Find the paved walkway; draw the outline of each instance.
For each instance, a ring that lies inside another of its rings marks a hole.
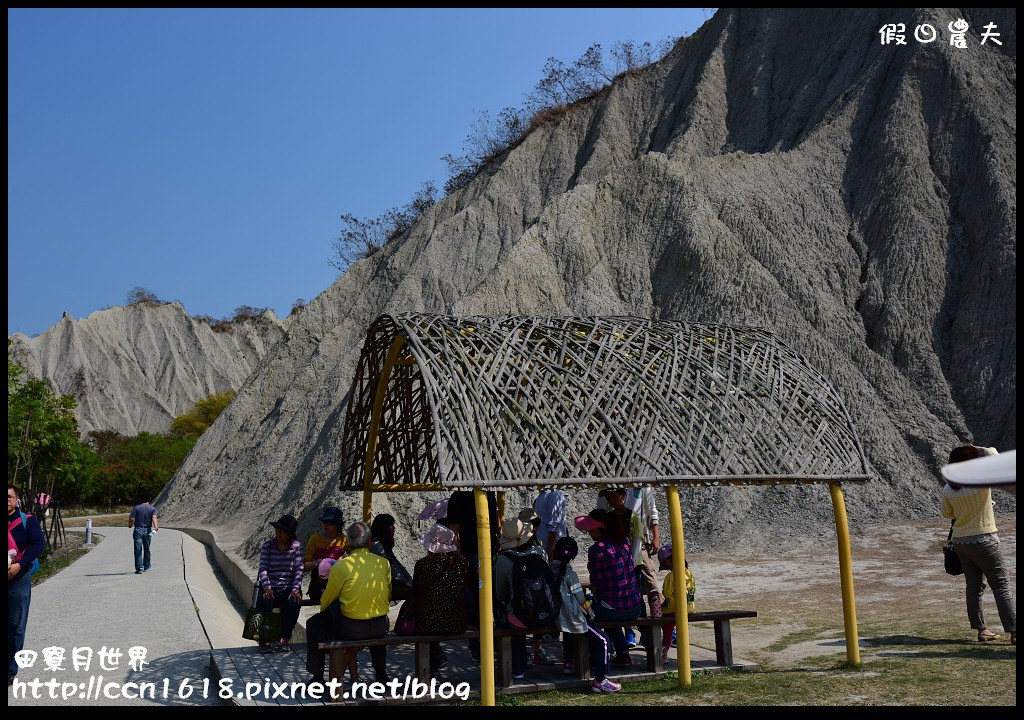
[[[20,670],[18,680],[58,681],[53,691],[45,685],[38,689],[39,698],[33,698],[31,684],[23,695],[8,685],[8,705],[173,705],[222,704],[209,671],[211,640],[223,647],[249,644],[241,639],[242,620],[208,560],[205,546],[187,535],[171,529],[160,530],[152,540],[153,567],[146,573],[135,575],[130,528],[104,527],[95,530],[104,539],[83,557],[33,589],[25,648],[40,653],[33,667]],[[155,682],[155,699],[121,698],[125,683]],[[65,655],[61,670],[51,671],[43,660],[43,648],[64,647]],[[129,664],[128,649],[135,646],[146,648],[146,663],[138,673]],[[74,647],[92,650],[90,667],[74,670],[72,656]],[[99,654],[102,648],[121,649],[120,659],[107,658],[106,669],[101,667]],[[189,698],[179,697],[183,681],[193,689]],[[209,687],[203,699],[203,681],[209,679]]]
[[[227,705],[219,696],[218,677],[230,678],[237,690],[250,680],[305,680],[302,638],[293,635],[293,653],[264,656],[255,651],[255,643],[241,639],[245,603],[236,599],[205,545],[189,535],[172,529],[161,529],[152,542],[153,565],[150,571],[135,575],[131,530],[125,527],[102,527],[95,530],[103,539],[91,551],[62,571],[34,588],[24,649],[39,653],[33,667],[21,669],[16,684],[8,687],[8,705],[92,706]],[[479,663],[471,660],[465,648],[449,647],[450,666],[446,679],[455,682],[465,680],[477,688]],[[512,691],[535,690],[573,682],[564,678],[559,667],[534,669],[530,686],[516,687]],[[394,677],[413,672],[410,648],[389,650],[389,669]],[[49,669],[42,650],[63,647],[64,657],[58,670]],[[713,652],[693,648],[695,665],[715,666]],[[145,647],[145,665],[136,671],[128,654],[131,647]],[[74,667],[74,648],[92,655],[87,666]],[[371,677],[368,654],[360,653],[365,678]],[[278,700],[268,704],[299,705],[298,701]],[[139,683],[153,684],[139,698]],[[230,703],[257,704],[235,696]],[[633,673],[643,675],[641,656]],[[211,669],[211,649],[219,665]],[[120,655],[99,657],[111,649]],[[317,608],[303,608],[306,617]]]

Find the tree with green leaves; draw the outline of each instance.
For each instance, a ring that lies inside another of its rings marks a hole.
[[[109,507],[120,504],[137,502],[145,494],[151,499],[157,496],[170,480],[194,445],[196,438],[143,432],[135,437],[125,437],[113,432],[89,433],[102,462],[92,475],[90,484],[87,490],[89,498],[96,500]]]
[[[195,440],[212,424],[231,401],[235,394],[231,389],[222,392],[213,394],[196,402],[187,412],[176,417],[171,423],[171,434],[177,437],[186,437]]]
[[[78,490],[92,466],[92,459],[79,442],[77,421],[74,415],[76,401],[72,395],[56,396],[46,385],[45,381],[28,376],[23,367],[8,358],[8,481],[22,488],[22,497],[29,511],[39,512],[32,506],[41,492],[58,501],[66,495],[80,494]],[[55,544],[59,544],[64,538],[58,538]]]

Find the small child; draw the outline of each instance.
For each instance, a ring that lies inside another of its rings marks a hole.
[[[672,543],[666,543],[658,550],[659,569],[668,571],[663,584],[663,594],[662,614],[666,616],[674,616],[674,587],[672,567]],[[687,614],[694,612],[695,582],[694,577],[689,569],[688,561],[684,560]],[[672,643],[675,624],[666,624],[663,628],[663,637],[662,660],[664,661],[667,657]]]
[[[540,518],[532,508],[525,508],[519,514],[520,521],[531,525],[531,535],[528,542],[529,547],[535,546],[544,550],[546,558],[546,551],[538,536],[539,528],[542,522]],[[534,641],[534,648],[533,663],[536,665],[548,665],[555,664],[543,647],[543,641],[542,637],[535,636]]]
[[[593,677],[591,688],[594,693],[615,693],[621,689],[621,685],[607,678],[610,658],[609,653],[610,641],[606,633],[596,626],[590,614],[590,605],[578,576],[571,566],[571,562],[578,553],[578,544],[570,537],[562,537],[554,544],[551,568],[559,582],[559,589],[562,600],[557,624],[563,633],[564,674],[573,674],[575,670],[572,634],[586,634]]]

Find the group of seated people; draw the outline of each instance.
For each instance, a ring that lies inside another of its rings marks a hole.
[[[260,644],[262,650],[286,649],[300,609],[302,573],[311,572],[310,597],[319,601],[320,611],[307,622],[307,668],[314,681],[323,681],[326,656],[318,644],[333,640],[367,640],[385,636],[391,628],[387,616],[393,601],[405,601],[394,628],[398,634],[451,635],[479,626],[475,508],[471,492],[458,491],[448,501],[447,514],[419,538],[427,554],[417,561],[411,576],[394,554],[395,518],[378,514],[371,525],[356,521],[344,531],[341,510],[331,506],[322,515],[323,530],[308,541],[304,552],[294,534],[298,523],[288,514],[272,524],[276,535],[262,546],[259,579],[263,588],[262,609],[280,608],[283,615],[280,642]],[[621,687],[606,676],[611,666],[624,667],[631,663],[627,641],[622,628],[600,629],[596,622],[631,620],[645,614],[641,575],[629,532],[620,513],[601,508],[575,518],[574,525],[594,540],[587,553],[591,595],[587,595],[571,563],[579,551],[576,541],[564,534],[552,543],[538,538],[536,514],[529,508],[502,523],[491,545],[498,553],[493,566],[495,624],[504,627],[533,629],[540,620],[516,616],[524,568],[540,566],[556,599],[552,616],[540,624],[563,631],[564,673],[574,673],[573,645],[568,634],[587,635],[595,692],[617,692]],[[526,634],[512,636],[512,675],[523,679],[528,666]],[[387,682],[385,646],[369,646],[376,682]],[[439,643],[431,643],[431,673],[441,672],[448,661]],[[670,576],[658,611],[667,614],[673,612]],[[665,545],[657,555],[663,569],[671,569],[671,546]],[[536,637],[533,663],[551,663]],[[356,652],[349,652],[346,664],[353,682],[357,679]],[[470,639],[470,653],[479,661],[479,639]],[[497,528],[497,514],[491,501],[492,528]],[[666,628],[665,654],[671,639],[671,628]]]

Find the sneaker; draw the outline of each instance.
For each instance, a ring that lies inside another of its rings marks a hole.
[[[538,650],[540,651],[535,651],[533,658],[533,663],[536,665],[550,665],[555,663],[546,652],[542,649]]]
[[[610,665],[618,667],[628,667],[632,665],[632,658],[628,653],[624,653],[611,658]]]
[[[574,663],[568,662],[570,663],[564,663],[563,669],[563,673],[567,675],[571,675],[575,673]]]
[[[628,629],[626,633],[626,641],[629,648],[632,649],[638,647],[635,633],[632,629]]]
[[[135,574],[142,574],[144,571],[141,569],[137,569],[135,572]]]
[[[525,678],[525,674],[513,674],[512,676],[513,680],[522,680]]]
[[[621,690],[621,685],[612,681],[606,677],[600,681],[594,679],[591,684],[592,691],[598,693],[614,693]]]

